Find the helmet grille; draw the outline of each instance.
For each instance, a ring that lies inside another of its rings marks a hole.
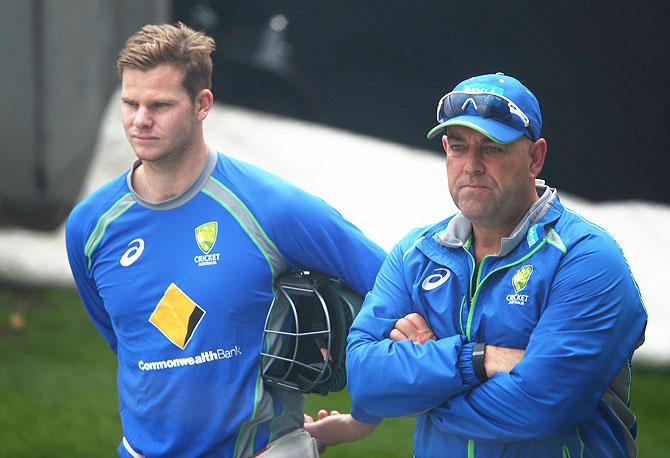
[[[346,385],[345,353],[346,337],[354,317],[360,308],[362,298],[346,288],[340,281],[316,272],[292,271],[279,277],[277,284],[277,293],[272,303],[266,320],[261,355],[261,363],[264,380],[267,384],[284,389],[313,393],[325,394],[330,391],[340,391]]]

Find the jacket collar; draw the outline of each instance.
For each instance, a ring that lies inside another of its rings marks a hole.
[[[539,223],[546,216],[550,217],[547,222],[555,220],[560,214],[562,209],[556,189],[548,187],[543,180],[537,179],[536,188],[540,197],[531,207],[510,235],[501,240],[501,248],[497,256],[504,256],[511,252],[527,235],[533,226]],[[439,224],[426,236],[443,246],[449,248],[459,248],[467,246],[471,243],[472,224],[462,213],[458,213],[446,222],[446,228],[443,224]],[[553,207],[554,211],[551,215],[546,215]]]

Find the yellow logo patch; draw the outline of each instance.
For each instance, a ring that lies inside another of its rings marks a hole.
[[[195,330],[203,318],[205,311],[200,307],[172,282],[165,292],[149,319],[150,322],[174,344],[180,348],[184,349],[193,335]]]
[[[516,293],[518,293],[525,288],[528,282],[533,271],[533,265],[526,265],[519,269],[514,275],[512,280],[512,284]]]
[[[216,242],[217,236],[218,226],[218,222],[210,222],[198,226],[195,230],[195,235],[196,241],[198,246],[204,254],[208,254]]]

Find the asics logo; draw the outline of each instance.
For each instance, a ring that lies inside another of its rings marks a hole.
[[[433,290],[444,283],[450,278],[451,272],[449,269],[443,268],[439,268],[434,270],[435,273],[425,278],[422,284],[422,288],[427,291]]]
[[[120,266],[127,267],[133,264],[141,255],[144,249],[144,242],[142,238],[137,238],[132,241],[127,245],[132,247],[128,249],[123,255],[120,260]]]

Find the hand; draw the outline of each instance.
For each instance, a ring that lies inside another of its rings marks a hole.
[[[317,440],[319,454],[325,453],[326,445],[322,445],[313,432],[309,430],[315,428],[314,424],[314,418],[304,412],[304,429],[313,437]],[[324,409],[320,409],[318,413],[318,419],[319,421],[323,419],[328,416],[328,412]],[[329,414],[334,415],[338,415],[339,413],[338,411],[334,410]]]
[[[324,409],[318,411],[318,421],[314,421],[312,417],[306,414],[304,416],[305,421],[304,425],[304,429],[317,440],[319,447],[319,452],[323,453],[327,445],[330,445],[357,440],[365,437],[373,431],[377,425],[373,424],[363,423],[356,420],[349,414],[342,414],[334,410],[329,413]]]
[[[502,372],[510,372],[517,363],[523,358],[525,351],[521,349],[502,347],[491,345],[486,345],[486,349],[484,355],[484,364],[486,371],[488,377],[492,377],[495,373]]]
[[[318,411],[318,420],[322,420],[323,419],[329,415],[337,415],[341,414],[338,411],[334,410],[331,411],[330,414],[324,409],[322,409]],[[310,423],[314,423],[314,418],[309,415],[305,413],[304,414],[304,423],[306,424]]]
[[[429,340],[436,340],[436,336],[435,336],[425,320],[419,313],[411,313],[400,319],[396,322],[393,331],[392,329],[389,336],[393,341],[410,340],[416,344],[421,344],[426,342]]]

